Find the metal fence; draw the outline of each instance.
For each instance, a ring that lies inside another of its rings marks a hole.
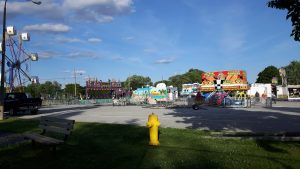
[[[180,97],[174,101],[157,101],[157,103],[153,105],[150,105],[147,101],[141,102],[137,102],[129,98],[109,99],[93,99],[89,100],[69,99],[51,99],[43,100],[42,103],[43,106],[60,105],[89,105],[93,104],[104,105],[123,106],[130,105],[140,105],[144,106],[147,105],[152,106],[173,107],[191,107],[193,106],[195,97]],[[239,99],[232,97],[225,97],[223,101],[223,105],[219,105],[225,107],[243,107],[247,108],[254,107],[272,107],[272,98],[268,97],[269,98],[245,98]],[[208,101],[206,100],[205,104],[208,104]]]
[[[46,106],[57,105],[71,105],[80,104],[79,100],[71,99],[44,99],[42,102],[42,106]]]
[[[272,107],[272,102],[277,100],[272,100],[272,98],[270,97],[254,97],[250,99],[251,101],[251,106],[254,107]]]
[[[112,99],[97,99],[87,100],[71,99],[46,99],[42,101],[42,105],[44,106],[59,105],[81,105],[98,104],[112,104]]]

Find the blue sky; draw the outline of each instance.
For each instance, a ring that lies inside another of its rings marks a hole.
[[[125,80],[129,76],[135,74],[150,77],[153,82],[186,72],[189,68],[195,68],[207,71],[214,71],[238,69],[246,70],[249,83],[255,82],[258,73],[267,66],[272,65],[279,67],[287,65],[290,61],[300,59],[300,43],[296,42],[289,36],[291,32],[291,22],[285,20],[286,11],[271,9],[266,6],[267,1],[261,0],[178,0],[50,0],[42,0],[42,4],[38,6],[29,2],[17,0],[8,0],[7,11],[7,25],[14,25],[19,32],[25,31],[30,33],[31,41],[23,44],[27,52],[37,52],[40,57],[39,61],[30,63],[30,75],[39,77],[41,82],[48,80],[56,80],[63,84],[73,82],[72,73],[75,69],[82,74],[77,77],[82,85],[86,77],[97,78],[104,81],[108,79]]]

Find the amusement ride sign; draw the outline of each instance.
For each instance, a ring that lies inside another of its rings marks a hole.
[[[86,80],[86,85],[87,89],[92,90],[113,90],[117,88],[121,88],[121,82],[111,81],[113,82],[103,82],[100,80],[101,81],[95,80],[88,80],[87,82]]]
[[[223,90],[248,90],[249,88],[246,76],[246,72],[242,70],[231,70],[229,71],[210,72],[204,73],[202,75],[202,83],[200,89],[200,91],[207,92],[215,91],[216,90],[215,85],[216,80],[222,80],[222,82],[221,86]]]
[[[125,89],[122,88],[121,83],[114,80],[113,81],[105,82],[100,81],[93,79],[88,79],[90,80],[86,81],[86,93],[87,97],[91,98],[102,99],[110,99],[115,96],[125,95],[123,94],[126,92]]]

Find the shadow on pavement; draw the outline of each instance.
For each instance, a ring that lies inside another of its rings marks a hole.
[[[38,115],[47,114],[51,115],[51,113],[54,113],[66,111],[70,111],[79,110],[79,112],[83,112],[85,110],[98,108],[100,106],[98,105],[94,105],[92,106],[81,106],[71,107],[61,108],[45,109],[39,109],[38,114]],[[19,117],[29,115],[33,115],[29,112],[31,111],[18,111],[16,115],[12,116],[7,112],[5,112],[4,117],[6,118],[15,117]],[[71,113],[75,113],[77,112],[73,112]]]
[[[48,113],[50,113],[54,111],[57,112],[65,111],[80,110],[94,109],[99,107],[101,105],[94,105],[90,106],[81,106],[61,108],[45,109],[41,109],[39,110],[39,114]]]
[[[228,130],[239,131],[267,132],[300,132],[300,115],[296,115],[286,114],[279,111],[277,112],[255,111],[250,111],[246,109],[221,108],[217,107],[205,107],[206,109],[199,110],[187,109],[173,109],[174,112],[169,112],[164,115],[170,115],[175,117],[179,117],[183,120],[177,120],[176,123],[182,123],[190,125],[186,128],[199,129],[204,129],[218,131]]]

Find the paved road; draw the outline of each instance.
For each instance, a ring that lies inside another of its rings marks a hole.
[[[89,105],[91,106],[59,106],[44,108],[40,109],[40,114],[36,115],[27,115],[21,116],[19,117],[28,119],[33,118],[37,118],[41,116],[55,116],[61,118],[73,119],[79,122],[93,122],[106,123],[131,124],[145,126],[149,114],[153,112],[158,115],[162,127],[183,128],[187,128],[217,130],[249,131],[260,132],[300,132],[300,103],[292,102],[279,102],[271,108],[254,107],[252,108],[223,108],[204,106],[199,110],[195,110],[188,108],[167,109],[161,108],[144,108],[140,106],[116,106],[114,107],[109,105],[103,106]]]

